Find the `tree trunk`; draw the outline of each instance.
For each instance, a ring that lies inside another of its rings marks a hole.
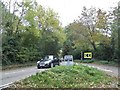
[[[94,41],[92,42],[91,43],[94,50],[95,51],[97,51],[97,49]]]

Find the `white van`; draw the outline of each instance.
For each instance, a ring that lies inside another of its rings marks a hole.
[[[66,55],[65,54],[64,59],[61,63],[61,65],[65,65],[70,66],[74,64],[73,60],[73,56],[71,55]]]

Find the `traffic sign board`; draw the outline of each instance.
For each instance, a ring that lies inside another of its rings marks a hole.
[[[92,57],[92,52],[84,52],[84,58],[91,59]]]

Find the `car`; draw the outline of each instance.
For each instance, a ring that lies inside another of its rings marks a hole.
[[[52,58],[51,54],[50,56],[45,57],[45,58],[40,60],[40,61],[37,62],[37,67],[38,69],[43,68],[51,68],[56,66],[57,64],[59,67],[60,63],[59,65],[60,62],[58,58],[54,57]]]
[[[65,55],[63,60],[60,65],[72,66],[74,64],[73,60],[73,56],[71,55]]]

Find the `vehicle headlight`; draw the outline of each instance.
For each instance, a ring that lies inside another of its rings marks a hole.
[[[41,61],[37,61],[37,64],[41,63],[39,62]]]

